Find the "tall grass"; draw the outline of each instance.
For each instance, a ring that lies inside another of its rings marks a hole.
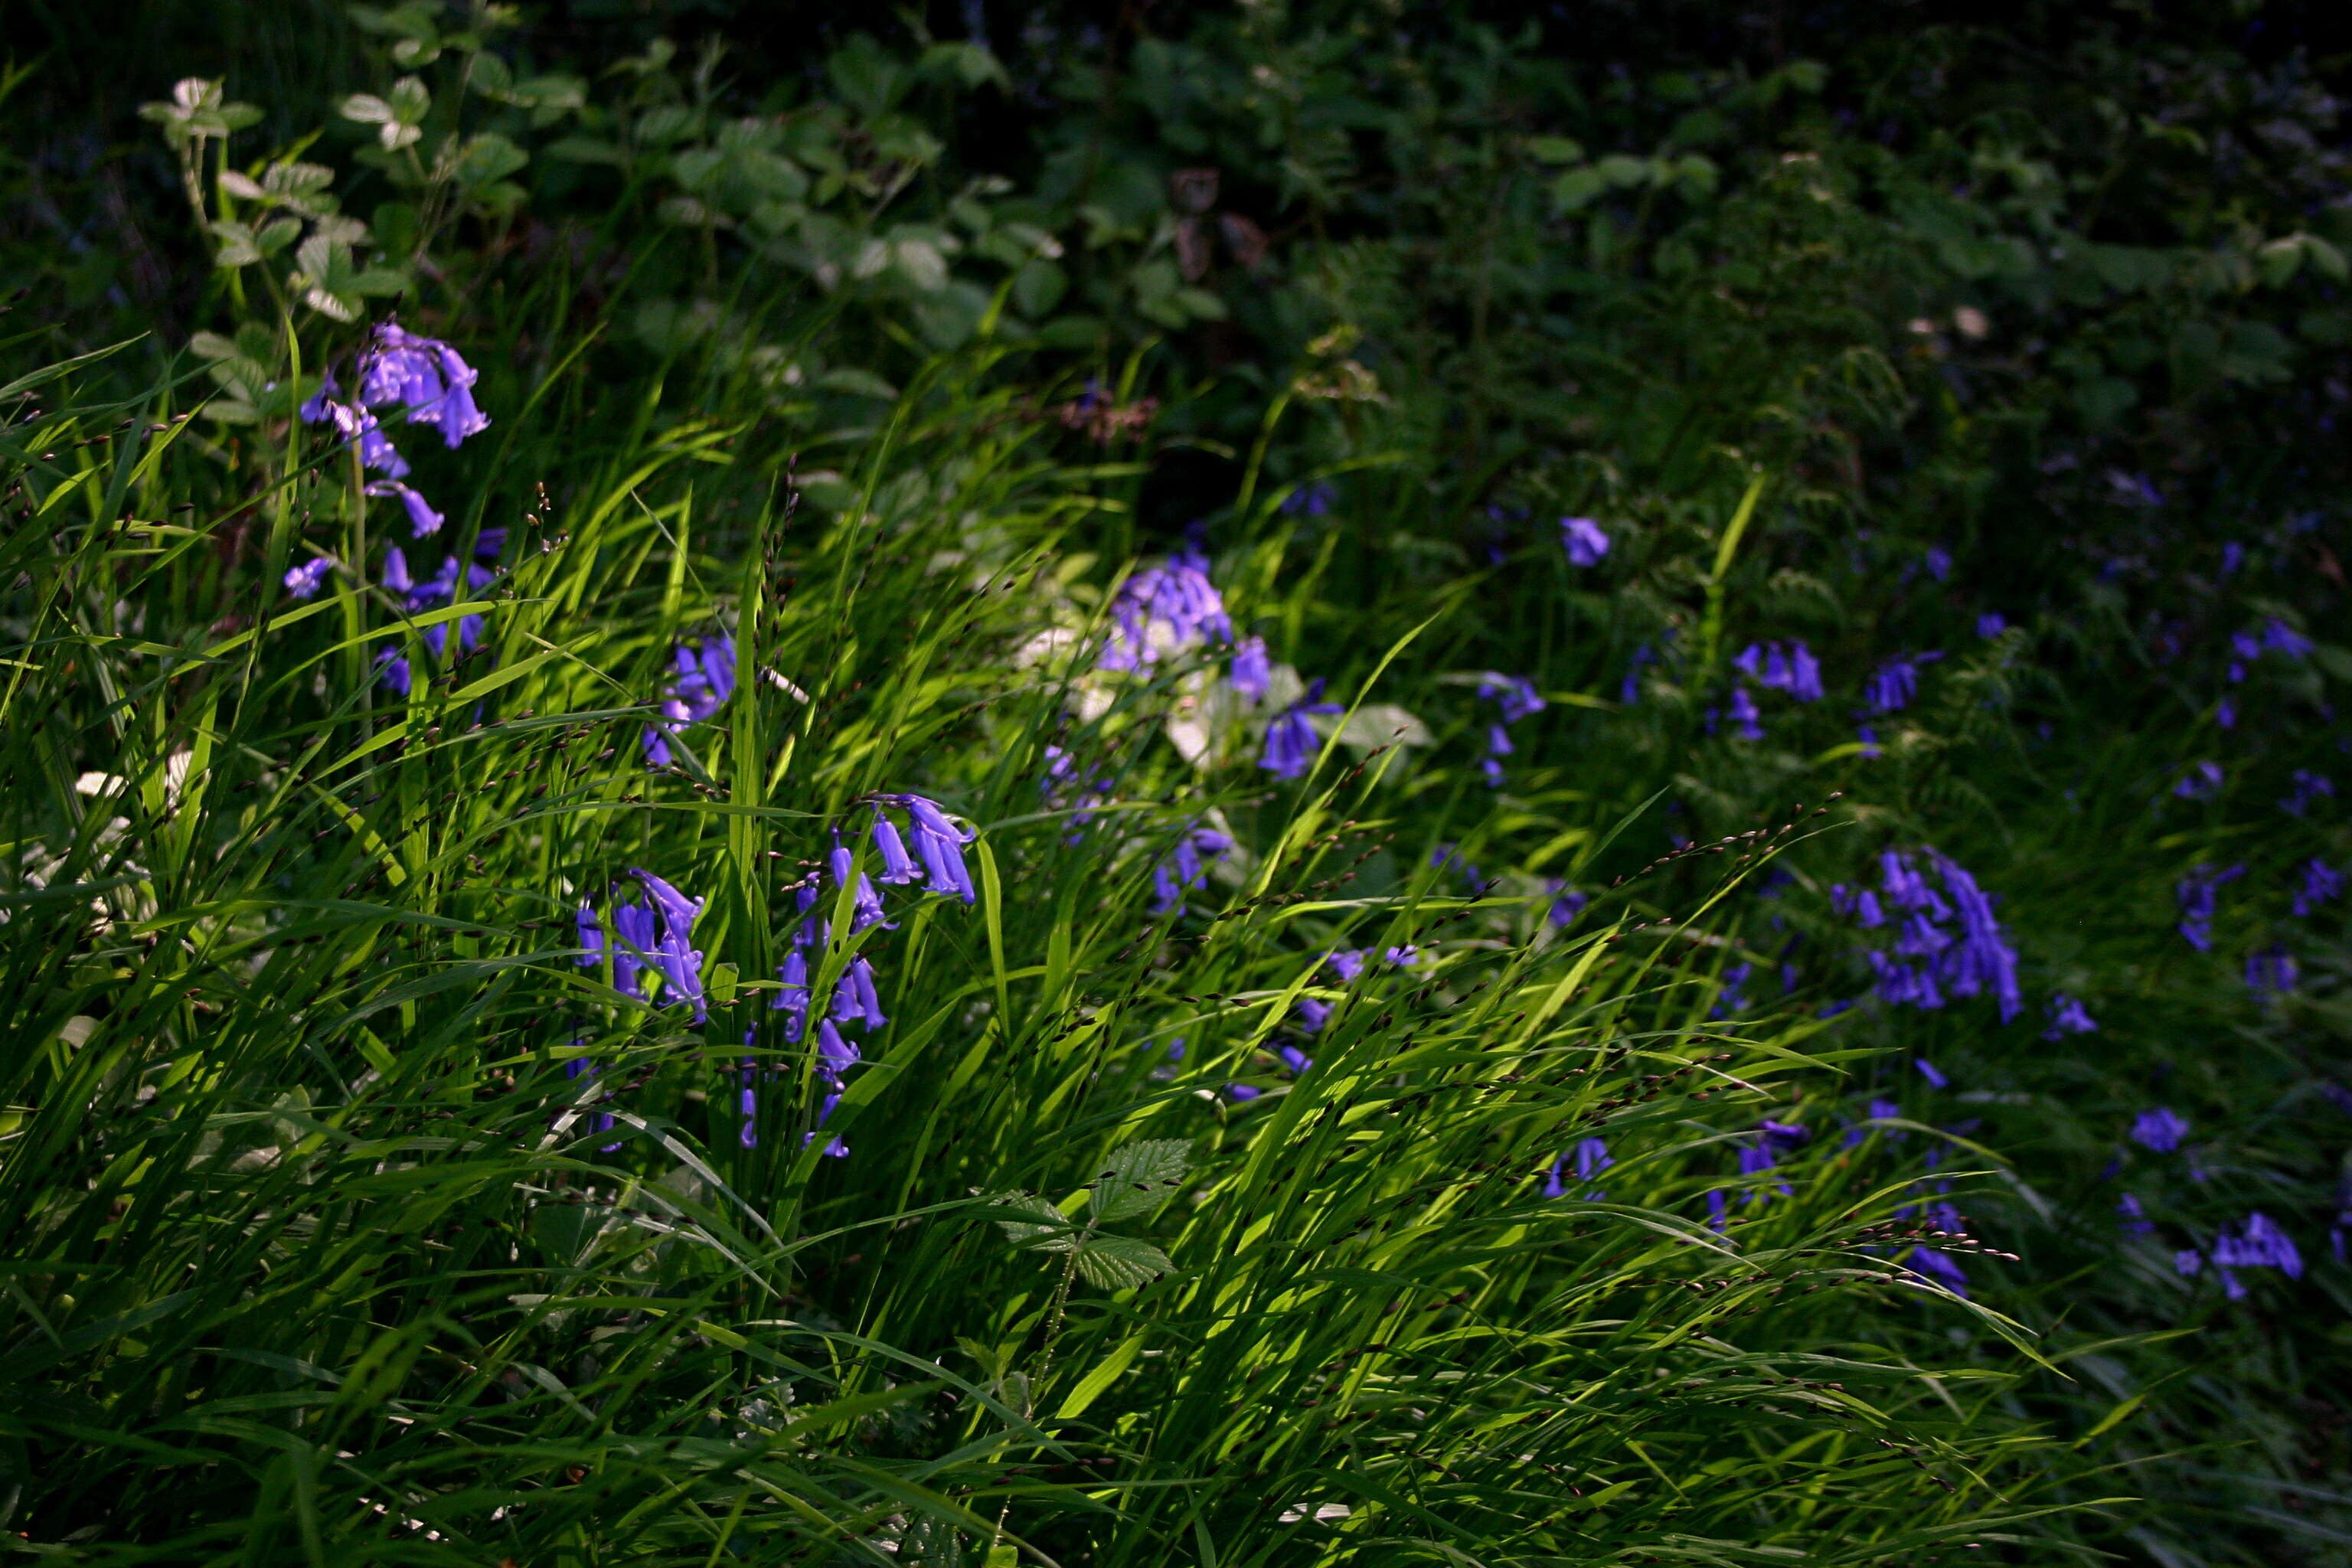
[[[646,421],[636,396],[581,405],[578,361],[537,384],[485,376],[499,435],[451,546],[508,528],[496,581],[418,614],[351,574],[307,604],[273,587],[299,535],[363,560],[341,454],[282,422],[239,452],[186,421],[184,388],[90,399],[94,365],[27,377],[10,433],[6,1173],[10,1529],[86,1561],[425,1562],[1602,1560],[1902,1562],[2007,1537],[2042,1508],[2030,1431],[1989,1414],[2036,1359],[2005,1321],[1893,1262],[1908,1175],[1881,1135],[1727,1181],[1726,1148],[1849,1059],[1810,1018],[1711,1021],[1743,880],[1824,821],[1811,807],[1764,834],[1675,919],[1633,919],[1636,881],[1558,930],[1542,897],[1461,894],[1425,852],[1458,798],[1393,744],[1330,742],[1311,777],[1279,784],[1248,763],[1196,771],[1157,733],[1198,678],[1181,662],[1108,677],[1072,523],[1129,504],[1133,470],[1055,462],[987,350],[932,364],[852,474],[856,503],[819,515],[739,420]],[[861,801],[933,795],[971,825],[976,900],[890,885],[890,923],[860,930],[828,880],[816,994],[864,955],[889,1015],[818,1134],[822,1065],[770,1006],[802,885],[844,827],[870,871]],[[638,867],[700,897],[709,1016],[629,996],[580,951],[572,915]],[[640,744],[675,642],[726,630],[738,657],[735,695],[652,771]],[[1298,613],[1273,503],[1248,514],[1227,603],[1244,625]],[[1180,836],[1213,818],[1236,842],[1211,881],[1163,912],[1150,874]],[[1410,638],[1332,661],[1354,702],[1431,692]],[[1974,1323],[2021,1347],[2004,1362],[1939,1365],[1937,1322]],[[1556,1157],[1602,1137],[1614,1164],[1546,1198]],[[438,668],[421,634],[479,616],[479,648]],[[373,648],[403,638],[417,676],[404,700],[374,680]],[[1416,950],[1345,984],[1322,960],[1339,949]],[[1574,837],[1566,871],[1600,855],[1612,831]],[[1302,997],[1334,1008],[1319,1034],[1299,1028]]]
[[[1759,137],[1715,179],[1637,143],[1647,100],[1580,106],[1577,73],[1460,22],[1414,33],[1297,13],[1200,24],[1150,71],[1043,127],[1037,191],[963,176],[956,94],[997,79],[984,52],[845,42],[802,89],[656,47],[576,81],[539,29],[442,37],[426,131],[510,136],[527,192],[402,171],[348,113],[312,144],[307,105],[402,75],[380,16],[229,47],[232,84],[290,118],[186,163],[212,221],[279,212],[222,179],[257,142],[325,161],[379,277],[320,309],[292,246],[237,267],[140,237],[179,178],[163,142],[146,206],[51,145],[0,167],[60,319],[1,353],[0,700],[0,1527],[30,1550],[91,1562],[1937,1562],[2338,1563],[2352,1530],[2342,1422],[2342,900],[2309,879],[2343,863],[2328,499],[2243,435],[2294,401],[2282,376],[2329,342],[2326,241],[2262,230],[2111,254],[2084,211],[2036,205],[1942,142],[1896,153],[1825,120],[1814,67],[1654,84],[1675,138]],[[445,525],[425,538],[298,402],[388,313],[464,351],[492,425],[457,450],[394,426]],[[2014,959],[2018,988],[1920,996],[1873,965],[1953,934],[1874,917],[1910,856]],[[673,887],[703,903],[647,991],[620,906]],[[898,877],[877,816],[916,837],[912,796],[946,812],[970,874]],[[2168,403],[2135,435],[2116,423],[2163,380],[2130,346],[2153,310],[2179,315]],[[1295,94],[1296,135],[1243,137],[1264,68]],[[1241,259],[1265,188],[1319,217]],[[46,366],[97,315],[133,317],[131,344]],[[1136,617],[1213,582],[1231,626]],[[1817,653],[1823,690],[1768,676],[1766,649]],[[2210,125],[2187,75],[2146,125]],[[1391,139],[1313,140],[1377,98]],[[1013,69],[1030,110],[1055,65],[1032,37]],[[1962,229],[2040,260],[1991,279]],[[2256,1215],[2302,1250],[2248,1263]],[[1213,142],[1224,180],[1160,164]]]

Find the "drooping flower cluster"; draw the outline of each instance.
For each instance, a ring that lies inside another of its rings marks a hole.
[[[1133,574],[1121,586],[1110,610],[1111,634],[1098,662],[1105,670],[1134,671],[1193,647],[1233,641],[1233,627],[1219,594],[1208,576],[1209,560],[1196,549],[1188,548],[1158,565]]]
[[[1832,903],[1867,931],[1892,926],[1895,938],[1890,949],[1865,948],[1864,954],[1874,973],[1878,996],[1887,1004],[1939,1009],[1948,997],[1967,997],[1989,993],[1996,998],[2003,1023],[2011,1021],[2022,1007],[2015,950],[2005,938],[1988,896],[1968,872],[1937,850],[1920,851],[1944,885],[1940,895],[1908,853],[1889,849],[1880,855],[1880,889],[1833,888]]]
[[[2284,947],[2275,946],[2250,954],[2245,963],[2244,977],[2247,987],[2258,995],[2284,994],[2294,990],[2299,972],[2295,960]]]
[[[2070,1035],[2095,1032],[2099,1026],[2081,1002],[2064,993],[2053,994],[2049,1005],[2050,1023],[2042,1036],[2043,1040],[2056,1042]]]
[[[1151,912],[1164,915],[1182,907],[1185,893],[1207,882],[1207,862],[1221,858],[1232,848],[1233,839],[1226,834],[1207,826],[1196,826],[1181,835],[1168,859],[1155,866],[1153,873],[1154,900]]]
[[[1640,673],[1645,667],[1657,661],[1657,656],[1652,645],[1644,643],[1634,649],[1621,685],[1619,701],[1628,707],[1635,705],[1640,700]]]
[[[2132,1140],[2154,1152],[2168,1153],[2176,1152],[2189,1132],[2189,1123],[2168,1107],[2159,1106],[2142,1112],[2136,1118],[2129,1133]]]
[[[2341,893],[2345,883],[2345,873],[2335,869],[2317,858],[2313,858],[2302,867],[2302,885],[2294,897],[2292,911],[2296,917],[2308,917],[2321,905],[2332,900]]]
[[[2212,942],[2211,928],[2221,888],[2243,874],[2245,868],[2242,864],[2218,870],[2210,864],[2200,864],[2177,885],[2177,896],[2182,917],[2177,928],[2183,938],[2200,952],[2210,951]]]
[[[461,577],[468,587],[479,589],[496,580],[496,573],[478,562],[469,563],[462,570],[456,556],[446,556],[435,575],[421,582],[414,578],[404,552],[396,545],[387,551],[379,585],[411,616],[455,602]],[[411,692],[413,682],[412,666],[396,643],[379,647],[375,658],[381,683],[404,697]],[[482,616],[469,613],[456,619],[460,651],[469,653],[478,647],[485,626]],[[417,636],[428,653],[437,661],[445,658],[450,622],[442,621],[425,627]],[[494,552],[499,544],[486,532],[476,548]]]
[[[299,411],[306,423],[331,425],[346,442],[354,444],[362,465],[384,476],[366,486],[367,494],[400,500],[416,537],[437,531],[445,519],[404,481],[411,468],[383,430],[378,411],[404,408],[409,423],[437,427],[449,449],[488,427],[489,421],[478,406],[471,391],[479,375],[449,343],[409,332],[392,321],[377,326],[357,363],[358,395],[347,402],[331,374]]]
[[[1577,517],[1560,519],[1563,546],[1571,564],[1582,568],[1597,565],[1607,554],[1612,543],[1610,536],[1591,519]]]
[[[1496,702],[1500,720],[1487,728],[1487,755],[1482,763],[1482,771],[1490,787],[1501,787],[1506,773],[1500,759],[1514,752],[1507,726],[1543,710],[1547,705],[1528,678],[1507,676],[1490,671],[1481,677],[1477,689],[1479,698]]]
[[[2209,1260],[2214,1265],[2228,1300],[2242,1300],[2248,1292],[2233,1270],[2252,1268],[2275,1268],[2291,1279],[2299,1279],[2305,1270],[2299,1250],[2285,1231],[2259,1211],[2252,1211],[2234,1231],[2226,1230],[2216,1239],[2208,1255],[2190,1248],[2175,1253],[2175,1267],[2183,1278],[2199,1274]]]
[[[643,975],[650,969],[661,978],[660,1005],[684,1003],[693,1006],[697,1024],[707,1021],[708,1011],[702,977],[703,953],[691,946],[692,927],[708,900],[689,899],[664,879],[641,868],[632,868],[644,896],[642,901],[615,900],[608,915],[583,900],[575,916],[581,950],[574,961],[582,967],[600,967],[610,958],[614,987],[625,995],[647,1000]]]
[[[1320,753],[1321,742],[1310,721],[1310,716],[1341,713],[1341,705],[1320,700],[1326,683],[1322,678],[1316,679],[1300,697],[1275,717],[1266,730],[1258,766],[1283,780],[1294,779],[1308,772]]]
[[[2308,770],[2296,770],[2292,776],[2292,794],[2279,803],[2282,809],[2295,816],[2304,816],[2315,801],[2335,797],[2336,788],[2331,777]]]
[[[1563,1178],[1563,1172],[1572,1160],[1576,1178],[1580,1183],[1591,1181],[1615,1163],[1601,1138],[1596,1136],[1584,1138],[1551,1163],[1543,1190],[1546,1198],[1559,1198],[1567,1195],[1568,1189]],[[1592,1202],[1605,1201],[1605,1192],[1589,1189],[1581,1194],[1584,1201]]]
[[[856,856],[836,830],[823,874],[810,876],[793,889],[799,916],[790,950],[778,968],[779,989],[771,1009],[785,1013],[782,1033],[788,1045],[814,1039],[818,1076],[824,1090],[815,1120],[820,1128],[839,1103],[848,1070],[863,1058],[859,1047],[841,1032],[855,1027],[868,1037],[889,1023],[881,1007],[873,963],[860,952],[844,963],[829,996],[820,1005],[811,988],[833,942],[833,922],[824,897],[825,888],[849,894],[849,936],[889,923],[875,878],[858,869]],[[917,795],[875,795],[870,810],[869,842],[881,865],[879,881],[886,886],[920,886],[972,903],[975,896],[962,850],[977,837],[970,829],[959,828],[936,802]],[[891,805],[906,811],[915,843],[914,856],[886,808]],[[743,1141],[748,1147],[757,1141],[747,1091]],[[822,1152],[835,1158],[847,1155],[847,1146],[835,1135]]]
[[[2224,772],[2220,764],[2211,761],[2203,761],[2190,767],[2174,784],[2172,792],[2177,797],[2192,800],[2210,800],[2218,795],[2224,783]]]
[[[1794,640],[1787,643],[1750,644],[1732,662],[1762,688],[1784,691],[1795,700],[1808,703],[1821,700],[1824,695],[1819,663],[1804,640]]]
[[[1272,671],[1265,642],[1262,637],[1251,637],[1243,639],[1236,645],[1229,662],[1228,680],[1233,689],[1253,706],[1264,700],[1271,685]]]
[[[722,633],[704,637],[696,646],[682,642],[674,648],[672,678],[660,703],[661,719],[645,731],[641,741],[648,767],[667,767],[674,759],[670,742],[690,725],[712,718],[732,695],[736,686],[737,652],[732,638]]]
[[[1906,709],[1916,697],[1919,667],[1942,658],[1940,651],[1930,651],[1914,655],[1898,656],[1883,663],[1865,682],[1863,695],[1871,711],[1881,715]]]

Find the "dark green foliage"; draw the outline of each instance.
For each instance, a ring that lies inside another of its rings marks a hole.
[[[2336,57],[2305,12],[1968,25],[1782,16],[1769,44],[1709,7],[1538,19],[1435,5],[728,15],[576,4],[542,12],[433,5],[169,13],[98,74],[89,16],[47,17],[53,48],[12,68],[3,250],[22,279],[0,392],[0,1515],[34,1549],[90,1562],[1290,1563],[2347,1561],[2344,901],[2294,902],[2307,862],[2346,862],[2339,769],[2347,252]],[[426,541],[297,407],[388,317],[459,346],[491,427],[457,450],[386,416],[445,528]],[[1876,1001],[1851,892],[1927,846],[1972,872],[2019,955],[2022,1008]],[[841,832],[866,873],[874,797],[915,792],[972,825],[973,903],[885,884],[890,924],[854,930],[848,893],[794,899]],[[1239,636],[1266,639],[1273,692],[1245,702],[1213,643],[1098,669],[1129,582],[1193,542]],[[575,910],[625,897],[640,867],[698,896],[709,1018],[579,952]],[[888,1016],[845,1073],[786,1026],[776,966],[813,918],[812,995],[869,959]],[[677,648],[726,637],[734,695],[644,765]],[[1266,721],[1318,677],[1339,705],[1303,779],[1257,766]],[[394,540],[418,578],[504,529],[495,572],[432,604],[385,580]],[[1740,650],[1801,637],[1822,660],[1822,701],[1763,689]],[[2252,1211],[2295,1239],[2304,1270],[2220,1263]],[[2179,933],[2183,879],[2231,865],[2204,951]],[[1549,706],[1497,726],[1487,672],[1528,676]],[[1181,898],[1166,880],[1202,831],[1232,841]],[[1923,653],[1916,700],[1873,701],[1873,673]],[[2159,1104],[2189,1124],[2172,1151],[2127,1136]],[[1610,535],[1597,565],[1563,554],[1567,516]],[[317,555],[341,563],[307,602],[278,584]],[[2301,966],[2284,995],[2247,981],[2282,952]],[[2046,1035],[2063,994],[2098,1027]]]

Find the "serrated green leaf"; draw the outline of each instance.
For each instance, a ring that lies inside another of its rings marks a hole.
[[[1174,1265],[1162,1252],[1146,1242],[1126,1237],[1094,1235],[1084,1237],[1076,1248],[1076,1267],[1081,1276],[1090,1284],[1105,1289],[1129,1289],[1144,1284],[1163,1274],[1173,1272]]]
[[[1190,1142],[1183,1140],[1145,1140],[1125,1145],[1108,1158],[1092,1186],[1094,1216],[1106,1223],[1157,1209],[1180,1187],[1190,1171]]]

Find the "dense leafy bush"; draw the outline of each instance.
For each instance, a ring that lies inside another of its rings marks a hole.
[[[2093,1548],[2159,1563],[2337,1561],[2344,1540],[2344,1002],[2336,719],[2346,218],[2327,65],[2247,33],[1890,27],[1764,54],[1664,28],[1601,65],[1563,35],[1452,10],[1265,5],[1121,21],[971,8],[963,37],[827,17],[817,55],[688,13],[544,16],[412,2],[257,26],[209,78],[159,61],[130,184],[92,146],[133,133],[127,104],[18,141],[5,242],[29,278],[5,405],[6,622],[7,1528],[84,1560],[899,1562],[2047,1560]]]

